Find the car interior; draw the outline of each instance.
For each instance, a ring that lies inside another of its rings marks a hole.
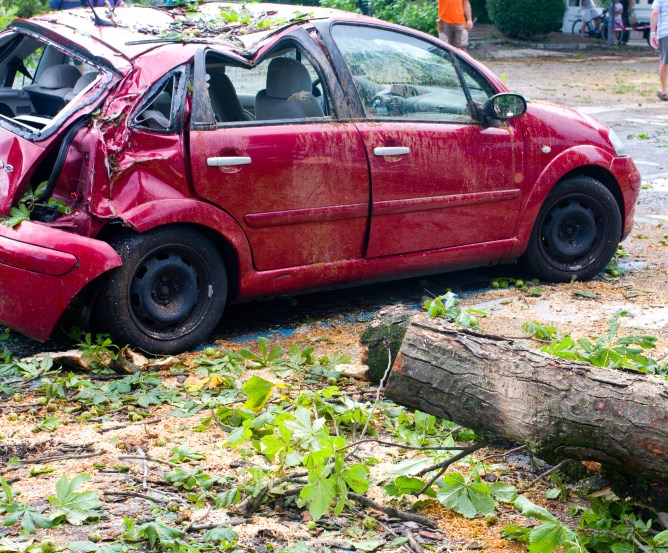
[[[65,106],[94,83],[99,76],[99,72],[96,68],[71,57],[50,45],[45,44],[33,38],[20,35],[10,35],[4,44],[0,61],[0,115],[24,126],[36,129],[46,128]]]
[[[211,54],[207,55],[206,64],[209,98],[217,123],[319,118],[327,116],[331,111],[318,75],[310,62],[295,48],[291,47],[278,52],[251,69],[230,65],[221,57]]]

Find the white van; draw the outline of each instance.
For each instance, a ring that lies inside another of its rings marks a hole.
[[[573,25],[576,20],[580,19],[580,14],[581,0],[564,0],[566,5],[566,9],[562,23],[562,33],[573,34]],[[653,0],[635,0],[634,12],[638,26],[642,26],[649,25]],[[599,14],[602,13],[603,9],[608,7],[608,0],[593,0],[594,5]],[[643,30],[643,35],[649,35],[649,30]]]

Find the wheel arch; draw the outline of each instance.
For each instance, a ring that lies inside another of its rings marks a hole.
[[[196,229],[204,234],[216,245],[228,271],[228,297],[236,297],[241,285],[241,275],[245,272],[253,270],[252,255],[249,243],[245,233],[235,219],[219,208],[195,199],[168,199],[148,202],[126,212],[119,214],[119,220],[141,234],[159,226],[182,224]]]
[[[574,177],[590,177],[602,183],[612,194],[619,209],[622,221],[626,220],[626,211],[621,187],[610,168],[612,161],[612,156],[601,157],[599,152],[595,158],[582,159],[584,151],[578,152],[566,152],[557,158],[543,171],[530,191],[516,236],[517,240],[516,245],[510,255],[517,258],[524,254],[528,246],[529,239],[540,210],[550,192],[557,186],[564,181]]]

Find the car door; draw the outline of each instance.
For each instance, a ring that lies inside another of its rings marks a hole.
[[[513,236],[522,197],[523,167],[523,146],[520,126],[512,123],[487,127],[476,119],[474,103],[481,104],[496,91],[479,71],[436,43],[391,29],[369,26],[339,24],[332,27],[331,34],[347,66],[359,95],[364,113],[357,125],[365,145],[372,178],[372,217],[367,256],[373,257],[492,242]]]
[[[254,64],[245,67],[211,51],[196,61],[194,114],[190,137],[191,159],[194,187],[200,197],[217,205],[231,215],[243,229],[250,244],[255,268],[260,271],[362,258],[368,225],[370,185],[364,145],[354,124],[339,121],[331,92],[334,85],[330,70],[315,62],[297,42],[283,41]],[[197,90],[209,90],[202,109],[198,108]],[[197,86],[198,80],[207,82],[206,86]]]

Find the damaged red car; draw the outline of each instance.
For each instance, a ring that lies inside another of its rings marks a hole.
[[[591,279],[604,268],[631,227],[641,177],[616,135],[605,125],[571,109],[525,101],[481,64],[427,35],[367,17],[332,10],[263,4],[209,4],[193,8],[122,7],[113,11],[77,9],[16,21],[0,37],[0,264],[0,323],[37,340],[47,340],[65,311],[73,311],[116,339],[155,354],[188,350],[208,337],[229,302],[335,286],[522,260],[541,280]]]

